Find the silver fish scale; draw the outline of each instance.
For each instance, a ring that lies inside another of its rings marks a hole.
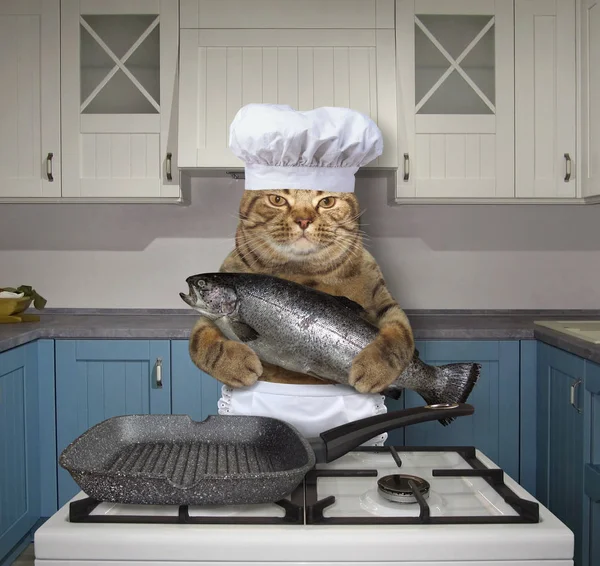
[[[296,371],[313,374],[347,384],[347,378],[353,359],[357,353],[376,337],[378,330],[333,297],[318,295],[319,302],[315,296],[298,292],[296,286],[270,286],[258,293],[254,285],[250,288],[242,281],[236,287],[239,299],[238,319],[252,327],[260,336],[249,344],[264,361]],[[303,356],[297,355],[300,349]]]
[[[234,286],[238,299],[237,311],[232,318],[224,317],[214,321],[228,338],[245,342],[264,361],[289,370],[311,375],[347,385],[353,359],[377,336],[379,329],[365,319],[360,306],[349,306],[344,300],[277,277],[252,274],[224,274],[223,284]],[[416,355],[406,368],[385,391],[392,394],[403,389],[410,389],[418,393],[429,403],[446,403],[465,402],[479,376],[480,365],[471,363],[455,363],[436,367],[425,364]],[[244,323],[252,329],[246,338],[231,325],[236,322]]]

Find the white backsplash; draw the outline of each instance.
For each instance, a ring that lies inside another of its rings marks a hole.
[[[509,205],[443,205],[386,207],[386,181],[359,179],[356,192],[364,210],[364,230],[370,235],[366,245],[381,265],[390,288],[405,309],[600,309],[600,205],[577,206]],[[131,204],[123,205],[0,205],[0,286],[31,284],[48,299],[48,307],[105,308],[185,308],[178,295],[188,275],[217,269],[233,245],[237,209],[244,182],[226,179],[193,181],[191,207]]]

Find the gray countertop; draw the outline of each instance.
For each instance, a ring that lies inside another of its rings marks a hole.
[[[600,346],[534,324],[534,320],[569,320],[600,319],[600,312],[580,311],[541,312],[481,311],[445,311],[439,312],[417,311],[407,311],[416,340],[442,339],[449,340],[500,340],[537,339],[596,362],[600,363]],[[59,339],[188,339],[197,317],[192,311],[159,311],[149,313],[144,311],[131,311],[85,312],[67,311],[40,314],[40,322],[8,324],[0,324],[0,352],[40,338]]]

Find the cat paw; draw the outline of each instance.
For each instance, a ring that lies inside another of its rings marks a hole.
[[[259,358],[251,348],[244,344],[229,340],[221,341],[221,345],[214,344],[215,354],[210,375],[219,381],[233,388],[246,387],[254,384],[262,374],[263,370],[262,365]]]
[[[401,372],[397,368],[397,362],[388,354],[386,354],[386,350],[377,340],[367,346],[354,358],[349,375],[349,384],[359,392],[367,394],[379,393],[385,389],[394,382]]]

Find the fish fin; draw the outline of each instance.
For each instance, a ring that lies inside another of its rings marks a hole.
[[[428,405],[441,404],[465,403],[470,395],[480,376],[481,364],[475,363],[454,363],[436,367],[435,372],[438,379],[446,384],[442,393],[430,395],[418,392]],[[451,423],[455,418],[449,417],[438,421],[445,426]]]
[[[398,400],[401,397],[404,390],[403,388],[388,388],[381,392],[384,396],[394,400]]]
[[[242,342],[250,342],[256,339],[260,335],[253,328],[246,324],[238,321],[232,321],[231,324],[232,329],[237,337]]]

